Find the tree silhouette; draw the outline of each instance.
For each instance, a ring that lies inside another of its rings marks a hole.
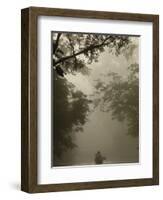
[[[56,33],[52,32],[52,48],[53,78],[53,95],[52,99],[53,127],[53,165],[55,165],[55,159],[62,157],[63,153],[68,150],[76,147],[74,140],[73,133],[78,133],[76,132],[82,131],[83,126],[87,120],[87,116],[90,110],[90,101],[87,96],[80,91],[76,90],[74,85],[67,81],[64,74],[70,73],[74,75],[79,72],[85,75],[89,73],[88,65],[94,62],[98,62],[98,59],[101,53],[107,50],[109,54],[112,53],[118,56],[122,52],[129,46],[130,40],[128,36],[124,36],[101,34],[96,34],[64,33]]]
[[[94,62],[98,62],[98,58],[100,54],[100,53],[104,52],[106,47],[107,47],[108,51],[113,53],[117,55],[119,55],[122,50],[127,47],[130,41],[128,36],[109,35],[105,34],[95,34],[67,33],[53,33],[53,67],[59,66],[66,72],[72,73],[77,70],[82,72],[86,72],[84,68],[87,68],[87,64],[91,64],[94,60]]]
[[[96,106],[100,105],[102,111],[106,112],[110,112],[112,113],[112,117],[113,119],[117,119],[120,121],[126,121],[126,122],[128,126],[128,134],[132,135],[133,136],[138,136],[139,132],[139,93],[138,68],[138,64],[133,64],[128,67],[129,74],[127,78],[127,79],[122,78],[121,76],[116,73],[110,73],[107,75],[110,80],[108,84],[104,84],[104,82],[100,81],[96,84],[96,88],[99,95],[100,92],[102,96],[98,101],[98,102]]]
[[[89,101],[86,95],[79,91],[75,90],[74,86],[65,79],[56,79],[54,73],[53,84],[54,88],[53,89],[53,139],[53,165],[55,161],[56,156],[58,158],[62,156],[62,153],[67,151],[69,149],[76,147],[76,145],[74,141],[73,140],[73,133],[77,133],[78,131],[82,131],[82,126],[84,125],[87,120],[87,115],[89,111]]]

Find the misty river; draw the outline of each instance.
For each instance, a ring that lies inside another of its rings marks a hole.
[[[118,163],[133,163],[138,162],[138,138],[136,138],[126,134],[126,125],[123,123],[116,120],[112,120],[112,116],[108,113],[101,112],[97,107],[90,115],[88,122],[84,126],[84,131],[77,133],[73,136],[77,145],[77,147],[64,153],[62,158],[60,161],[60,165],[86,165],[95,164],[94,160],[96,152],[99,151],[106,157],[105,163],[109,163],[113,164]]]
[[[52,152],[62,153],[62,156],[53,158],[53,166],[90,165],[95,164],[95,156],[98,151],[106,158],[103,162],[107,164],[126,163],[134,163],[139,162],[139,135],[128,134],[128,129],[127,122],[124,120],[113,119],[112,112],[103,112],[99,106],[92,107],[91,104],[86,109],[83,105],[87,102],[86,98],[92,97],[92,101],[95,102],[96,98],[100,98],[100,94],[94,95],[97,89],[95,84],[99,83],[105,86],[109,83],[109,73],[115,73],[121,76],[123,81],[128,75],[128,66],[134,63],[138,62],[138,40],[133,38],[134,49],[130,54],[117,56],[107,52],[107,50],[100,55],[98,62],[86,66],[90,69],[90,73],[86,75],[81,73],[65,75],[65,79],[60,80],[58,79],[54,84],[59,84],[54,89],[56,93],[53,95],[55,96],[54,105],[57,100],[58,103],[54,109],[54,111],[57,115],[53,117],[57,119],[54,126],[58,127],[54,131],[59,134],[54,137],[54,141],[57,148]],[[70,139],[73,140],[76,146],[71,148],[61,149],[56,139],[64,141],[66,133],[63,138],[60,138],[61,134],[69,130],[70,137],[65,141],[65,145],[72,146]],[[71,132],[72,128],[68,124],[77,124],[78,115],[80,115],[82,130],[74,131]],[[80,93],[69,94],[69,82],[74,86],[74,90],[82,92]],[[83,120],[87,112],[87,120]],[[72,96],[72,101],[70,101],[68,96]],[[64,102],[62,102],[64,98],[68,99]],[[70,106],[73,101],[74,103],[70,109]],[[74,112],[70,112],[71,109],[76,111]],[[63,123],[58,120],[62,119]],[[60,135],[58,131],[62,132]],[[88,112],[89,108],[92,108]]]

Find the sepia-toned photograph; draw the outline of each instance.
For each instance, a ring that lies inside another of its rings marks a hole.
[[[129,13],[88,10],[80,10],[42,7],[30,7],[21,10],[21,190],[30,193],[35,193],[112,188],[125,187],[151,186],[159,185],[159,15],[139,13]]]
[[[123,35],[88,33],[52,32],[51,33],[51,63],[52,81],[51,86],[52,94],[51,98],[52,132],[52,146],[51,153],[52,167],[60,167],[94,165],[139,163],[139,36],[135,35]]]

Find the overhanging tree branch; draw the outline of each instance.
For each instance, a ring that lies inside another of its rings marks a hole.
[[[89,51],[93,50],[93,49],[108,45],[110,43],[106,42],[110,39],[110,36],[106,38],[101,44],[95,45],[91,45],[88,47],[84,49],[83,50],[68,56],[66,56],[60,59],[54,63],[54,66],[60,63],[62,63],[67,60],[73,58]]]

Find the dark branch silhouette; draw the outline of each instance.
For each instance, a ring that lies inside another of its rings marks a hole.
[[[84,68],[87,68],[87,64],[91,64],[93,62],[98,62],[99,54],[105,51],[105,47],[108,47],[108,52],[110,52],[114,53],[119,56],[121,49],[126,48],[130,41],[128,36],[107,35],[97,34],[83,34],[57,33],[53,33],[53,44],[54,42],[53,49],[53,66],[55,70],[57,65],[61,66],[63,70],[72,73],[78,70],[80,70]]]
[[[104,43],[109,39],[108,37],[105,41],[98,45],[92,45],[81,51],[73,54],[72,55],[61,58],[61,59],[54,63],[54,66],[60,63],[62,63],[67,60],[75,57],[81,55],[79,54],[87,53],[85,52],[90,51],[96,48],[98,48],[102,46],[108,45],[110,43]]]
[[[54,44],[53,42],[53,53],[54,55],[58,47],[60,36],[61,38],[61,33],[58,33],[57,38],[55,42]]]

